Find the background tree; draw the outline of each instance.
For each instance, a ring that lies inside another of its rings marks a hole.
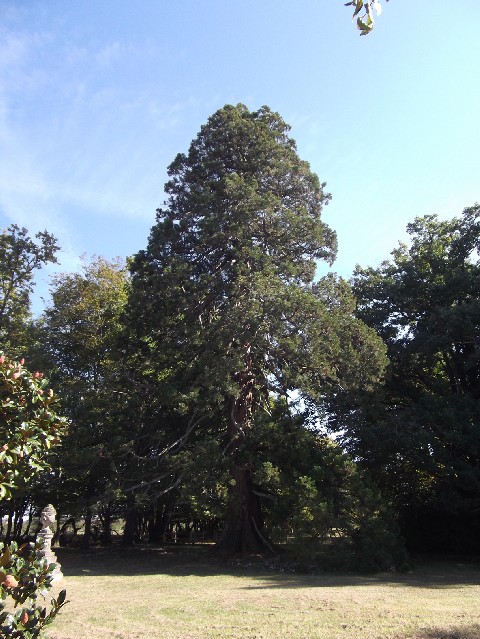
[[[30,294],[33,289],[33,282],[34,272],[45,264],[57,262],[56,253],[59,249],[55,237],[46,231],[40,232],[35,235],[37,242],[31,239],[26,228],[20,228],[13,223],[8,229],[2,231],[0,235],[0,347],[11,355],[23,356],[26,346],[31,342],[27,333],[30,316]]]
[[[256,427],[250,440],[254,490],[259,491],[264,498],[263,514],[273,540],[288,544],[287,548],[293,553],[299,565],[305,568],[327,568],[371,571],[406,567],[406,553],[395,522],[394,513],[366,472],[334,441],[320,431],[309,427],[309,412],[291,411],[283,399],[271,399],[271,415],[263,413],[256,422]]]
[[[359,316],[382,336],[388,346],[390,372],[385,390],[358,402],[355,410],[350,409],[337,423],[342,428],[346,426],[351,448],[375,473],[382,486],[386,487],[402,515],[403,528],[412,546],[448,549],[477,549],[480,529],[480,438],[478,427],[480,406],[480,206],[476,205],[464,210],[462,217],[443,221],[432,215],[417,219],[406,227],[412,238],[410,246],[401,245],[392,252],[392,261],[384,262],[379,268],[357,269],[354,279],[354,289],[359,301]]]
[[[164,495],[178,486],[182,475],[181,465],[175,456],[185,443],[183,411],[172,407],[172,402],[163,400],[159,395],[162,379],[136,351],[136,343],[125,327],[123,315],[129,283],[126,268],[120,260],[111,262],[96,256],[91,261],[84,260],[82,272],[56,275],[52,280],[52,301],[39,322],[41,338],[36,354],[39,362],[50,371],[71,424],[64,447],[55,453],[54,470],[45,481],[44,489],[57,496],[56,501],[64,511],[85,520],[83,543],[87,546],[93,537],[92,517],[97,515],[102,525],[101,539],[95,534],[96,541],[110,542],[112,518],[118,515],[125,519],[124,542],[131,543],[145,532],[144,520],[152,515],[157,524],[148,522],[150,539],[159,541],[162,517],[168,500]],[[165,423],[170,426],[166,434]]]
[[[288,135],[289,126],[266,106],[252,113],[243,105],[225,107],[212,115],[191,145],[187,155],[179,154],[169,168],[170,181],[165,185],[168,201],[157,213],[157,223],[152,229],[147,249],[137,254],[132,264],[132,292],[128,313],[144,346],[148,360],[167,378],[172,393],[186,410],[206,417],[216,415],[217,428],[225,433],[224,449],[231,461],[232,481],[223,539],[219,547],[229,553],[262,551],[270,547],[262,529],[260,502],[252,486],[252,471],[248,458],[248,441],[260,408],[268,409],[269,393],[285,395],[294,388],[321,402],[322,394],[341,386],[374,384],[381,374],[384,361],[383,347],[372,331],[354,317],[354,302],[346,284],[332,276],[314,285],[316,260],[333,261],[336,249],[336,236],[320,219],[322,207],[329,199],[316,175],[297,155],[295,143]]]
[[[86,522],[84,541],[87,545],[90,538],[91,519],[95,508],[99,508],[109,522],[108,509],[118,485],[115,455],[123,442],[121,426],[116,420],[121,394],[119,380],[122,358],[117,346],[122,329],[121,317],[127,294],[127,271],[121,260],[109,261],[95,256],[90,262],[84,260],[82,272],[57,274],[53,277],[51,292],[52,302],[41,317],[42,345],[40,354],[61,397],[64,413],[68,416],[71,426],[56,460],[56,490],[60,492],[57,502],[72,514],[81,510]]]
[[[169,384],[154,370],[139,364],[140,358],[135,356],[130,359],[123,381],[123,401],[117,416],[118,423],[122,426],[123,442],[118,452],[117,466],[119,486],[125,496],[126,508],[123,542],[129,545],[142,538],[154,542],[163,542],[170,516],[176,506],[181,484],[185,478],[187,466],[186,447],[194,447],[195,437],[191,434],[202,418],[198,418],[194,411],[189,412],[183,407],[174,405],[169,394]]]

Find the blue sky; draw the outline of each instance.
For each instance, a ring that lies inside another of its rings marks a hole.
[[[227,103],[244,102],[251,110],[267,104],[289,122],[300,154],[326,184],[333,197],[323,217],[338,232],[340,251],[333,269],[348,278],[356,264],[377,265],[405,235],[405,225],[416,216],[435,212],[443,218],[460,214],[463,208],[480,200],[480,2],[381,0],[383,11],[371,36],[359,37],[351,19],[351,11],[339,0],[150,0],[0,1],[0,227],[16,222],[34,232],[46,228],[57,236],[62,247],[59,271],[79,268],[79,255],[128,256],[145,247],[157,207],[162,203],[166,169],[177,153],[185,150],[209,115]],[[39,277],[39,291],[46,292],[48,270]]]

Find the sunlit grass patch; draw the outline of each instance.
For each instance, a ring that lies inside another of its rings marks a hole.
[[[476,563],[434,562],[420,566],[408,574],[388,574],[371,576],[347,575],[308,575],[288,574],[239,565],[233,567],[219,564],[211,556],[167,554],[152,550],[134,550],[123,554],[102,552],[85,555],[68,553],[61,557],[70,603],[50,633],[51,639],[90,639],[94,637],[114,639],[276,639],[284,637],[290,639],[480,639],[478,608],[480,589],[480,565]]]

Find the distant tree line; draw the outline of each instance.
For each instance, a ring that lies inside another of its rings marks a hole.
[[[56,240],[46,232],[31,240],[27,230],[12,226],[1,235],[0,309],[1,349],[11,357],[24,358],[31,370],[43,371],[56,391],[69,425],[60,445],[48,448],[49,469],[28,479],[0,503],[3,535],[8,539],[23,534],[13,524],[50,501],[59,509],[59,532],[66,540],[82,526],[81,544],[111,543],[116,534],[127,544],[138,542],[165,543],[174,522],[188,540],[208,538],[225,555],[272,553],[287,540],[305,562],[373,570],[405,566],[404,542],[409,550],[478,551],[480,518],[479,411],[480,302],[479,277],[480,207],[475,205],[448,222],[429,215],[410,224],[411,245],[401,245],[377,268],[357,269],[350,283],[332,273],[316,278],[317,261],[334,262],[337,236],[320,218],[330,196],[306,162],[300,159],[284,120],[265,106],[253,113],[241,104],[222,108],[210,117],[185,154],[179,154],[170,166],[164,206],[159,210],[146,247],[125,263],[97,257],[84,261],[81,272],[56,275],[52,280],[50,303],[38,319],[28,314],[32,268],[55,260]]]

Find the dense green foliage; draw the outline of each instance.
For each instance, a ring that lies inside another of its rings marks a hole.
[[[36,354],[42,358],[44,367],[62,398],[62,408],[71,425],[61,448],[56,452],[54,466],[56,477],[50,484],[62,512],[87,516],[87,528],[84,540],[88,543],[93,505],[107,509],[117,490],[115,455],[123,442],[118,421],[118,406],[121,401],[119,382],[122,367],[118,343],[122,330],[121,318],[127,295],[127,275],[125,267],[120,260],[109,262],[101,258],[94,258],[90,262],[84,261],[83,273],[57,274],[52,280],[52,302],[41,319],[41,346]]]
[[[266,106],[254,112],[239,104],[222,108],[211,116],[184,154],[179,154],[169,168],[165,205],[159,210],[146,247],[130,260],[130,274],[122,262],[93,258],[79,272],[54,276],[51,302],[37,322],[31,322],[29,303],[33,269],[55,259],[56,241],[45,231],[35,244],[14,225],[2,237],[0,332],[5,346],[28,352],[36,368],[46,371],[58,393],[70,426],[61,447],[53,447],[66,420],[57,417],[55,399],[42,375],[1,354],[0,358],[1,421],[0,461],[1,533],[5,539],[20,538],[24,513],[32,519],[40,503],[55,502],[74,539],[81,525],[83,543],[111,543],[115,519],[123,521],[123,541],[212,538],[225,554],[269,553],[286,540],[296,548],[299,564],[374,570],[405,566],[402,533],[412,549],[479,550],[480,526],[480,259],[480,206],[469,207],[461,217],[443,221],[430,214],[409,224],[410,245],[401,245],[377,268],[358,268],[350,284],[333,273],[316,278],[317,261],[333,262],[336,251],[336,234],[320,219],[330,197],[307,163],[300,159],[286,123]],[[14,581],[17,569],[4,552],[3,561]],[[70,537],[65,526],[60,532],[63,540]],[[37,629],[34,612],[27,622]]]
[[[378,480],[389,492],[402,517],[404,531],[413,546],[448,549],[478,549],[480,498],[479,452],[480,380],[480,207],[476,205],[464,210],[463,217],[441,222],[435,215],[417,219],[407,227],[412,239],[410,246],[401,245],[392,254],[392,259],[376,269],[356,269],[354,288],[359,301],[359,315],[382,336],[387,344],[391,364],[387,384],[382,391],[371,395],[344,419],[351,448],[376,475]]]
[[[46,381],[40,373],[31,373],[20,363],[13,361],[1,353],[0,358],[0,441],[4,442],[0,452],[0,496],[2,500],[20,486],[24,487],[39,471],[48,468],[44,457],[52,445],[56,444],[67,422],[55,412],[56,400],[53,391],[48,389]],[[51,622],[65,602],[65,590],[56,599],[52,598],[50,612],[45,606],[37,605],[38,596],[46,594],[51,587],[55,564],[49,564],[46,558],[40,555],[34,543],[26,544],[19,547],[14,542],[9,545],[0,544],[0,632],[2,636],[23,639],[32,639],[40,637],[44,626]]]
[[[52,622],[60,610],[66,603],[66,591],[62,589],[57,598],[51,598],[50,609],[38,602],[39,597],[43,597],[52,588],[53,572],[56,564],[49,564],[47,559],[39,554],[39,548],[33,543],[24,544],[20,547],[13,541],[8,547],[0,543],[0,636],[16,639],[33,639],[44,636],[43,629]],[[14,610],[5,610],[10,598],[14,605]]]
[[[56,411],[57,398],[40,372],[31,373],[23,364],[23,360],[18,363],[0,352],[0,440],[2,444],[0,451],[0,499],[5,499],[20,482],[25,484],[40,470],[45,468],[45,456],[50,447],[58,442],[61,431],[65,428],[66,420],[58,415]]]
[[[406,554],[390,508],[371,479],[335,441],[306,427],[304,415],[290,413],[283,402],[277,402],[272,407],[271,415],[260,419],[252,443],[252,453],[250,459],[253,469],[254,485],[264,498],[263,510],[267,528],[276,542],[288,542],[294,546],[300,563],[306,567],[329,567],[369,571],[394,567],[401,568],[406,565]]]
[[[147,249],[138,253],[132,264],[132,293],[128,309],[131,323],[156,370],[167,379],[175,401],[189,412],[216,421],[217,436],[221,436],[231,461],[232,483],[222,546],[229,552],[255,551],[269,546],[262,532],[261,505],[253,489],[250,464],[246,462],[250,438],[262,408],[267,410],[271,393],[287,398],[294,389],[315,403],[338,386],[370,387],[380,379],[384,364],[383,346],[374,333],[354,316],[354,300],[346,283],[332,276],[314,283],[316,260],[333,261],[337,242],[334,234],[321,220],[322,205],[330,199],[317,177],[297,155],[295,143],[288,135],[289,127],[267,107],[250,113],[244,105],[227,106],[213,114],[191,145],[187,155],[179,154],[169,169],[170,181],[166,184],[167,202],[157,213],[157,224],[153,227]]]
[[[56,243],[56,238],[47,231],[36,233],[37,243],[29,237],[27,229],[21,228],[14,224],[0,233],[0,349],[12,355],[20,356],[24,354],[26,346],[30,343],[30,295],[34,284],[33,280],[34,272],[45,264],[57,262],[55,254],[59,248]]]

